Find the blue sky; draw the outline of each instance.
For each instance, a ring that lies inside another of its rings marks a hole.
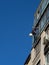
[[[33,21],[34,17],[34,12],[35,14],[36,8],[37,8],[40,1],[41,0],[34,1],[36,0],[0,0],[0,65],[24,65],[24,63],[31,50],[32,44],[32,38],[29,37],[29,34],[32,30]]]

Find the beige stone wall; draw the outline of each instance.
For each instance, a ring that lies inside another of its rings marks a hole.
[[[33,48],[31,52],[31,61],[33,62],[34,59],[36,55],[36,52],[34,48]]]
[[[46,34],[46,32],[44,30],[43,33],[41,34],[41,40],[39,44],[40,44],[40,47],[39,48],[42,48],[40,49],[40,53],[36,56],[36,52],[35,52],[36,50],[33,48],[31,52],[31,60],[32,60],[32,65],[36,65],[38,63],[39,60],[42,61],[40,62],[41,65],[46,65],[46,59],[45,59],[45,55],[44,55],[44,47],[46,46],[43,43],[45,41],[43,40]],[[35,60],[33,61],[33,60]],[[40,43],[41,43],[41,44]],[[38,47],[37,48],[38,48]]]
[[[46,65],[46,59],[44,54],[44,47],[45,47],[45,44],[42,43],[44,42],[44,38],[46,36],[46,32],[45,31],[42,32],[42,34],[41,34],[41,40],[40,41],[39,44],[41,44],[38,46],[37,44],[36,48],[34,48],[31,50],[31,58],[30,61],[28,62],[28,64],[25,65],[37,65],[38,62],[39,62],[40,59],[40,63],[41,65]],[[39,51],[39,48],[40,48],[40,52],[38,54],[36,53],[38,51],[35,49],[38,48]],[[40,46],[40,47],[39,46]],[[36,54],[37,54],[37,55]]]
[[[45,45],[43,44],[44,40],[43,40],[46,34],[46,32],[44,30],[43,33],[41,35],[41,65],[46,65],[46,61],[44,53],[44,49]]]
[[[40,52],[36,57],[36,50],[33,48],[31,52],[31,57],[32,65],[36,65],[38,62],[40,58]]]
[[[31,58],[29,62],[27,65],[32,65],[32,63]]]

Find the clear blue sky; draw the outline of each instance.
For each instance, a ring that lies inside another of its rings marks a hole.
[[[30,37],[29,36],[30,31],[31,33],[33,22],[34,16],[33,16],[36,9],[37,8],[40,1],[41,0],[0,0],[0,65],[24,65],[24,63],[27,57],[30,52],[32,44],[31,42],[32,42]]]

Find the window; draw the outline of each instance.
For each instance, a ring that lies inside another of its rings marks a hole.
[[[37,15],[37,19],[39,19],[40,16],[40,12],[38,11]]]
[[[49,22],[49,7],[47,10],[47,19]]]
[[[49,26],[46,31],[46,32],[49,36]]]
[[[42,7],[42,11],[44,9],[47,1],[45,0],[43,0]]]
[[[41,29],[43,29],[46,22],[46,11],[45,13],[41,20]]]
[[[38,61],[37,65],[40,65],[40,59],[39,62]]]
[[[43,19],[42,17],[41,24],[41,29],[42,29],[44,25]]]
[[[34,42],[36,42],[40,34],[40,21],[36,28],[35,32],[36,34],[34,36]]]
[[[49,65],[49,50],[46,55],[46,64]]]
[[[47,5],[47,0],[43,0],[42,3],[42,11],[43,13]]]

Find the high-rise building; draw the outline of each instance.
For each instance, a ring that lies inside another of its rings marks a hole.
[[[31,33],[32,33],[34,40],[35,41],[31,43],[33,43],[31,52],[30,53],[30,57],[29,55],[30,59],[29,59],[28,57],[26,61],[24,65],[49,65],[49,0],[41,0],[41,1],[38,8],[37,9],[36,13],[35,11],[34,20],[34,26]],[[30,60],[28,61],[27,62],[28,59]],[[29,62],[30,62],[30,63],[29,64]]]

